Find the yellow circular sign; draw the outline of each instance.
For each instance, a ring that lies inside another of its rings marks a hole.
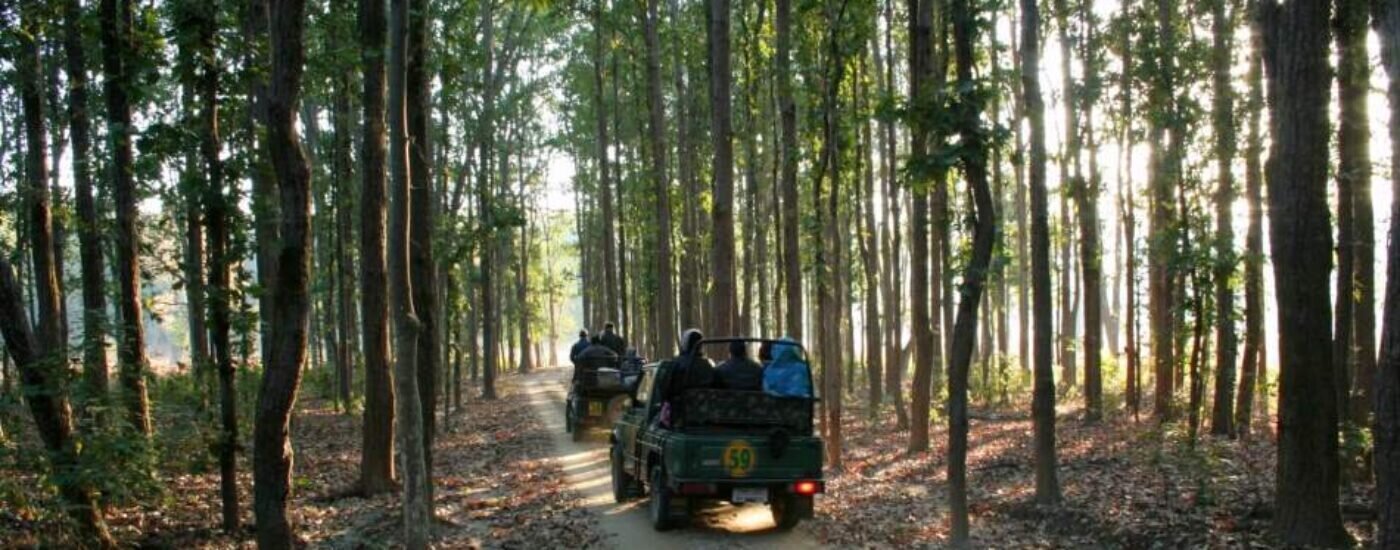
[[[741,440],[734,440],[727,446],[723,454],[723,466],[728,472],[731,477],[745,477],[755,468],[757,454],[753,448],[748,442]]]

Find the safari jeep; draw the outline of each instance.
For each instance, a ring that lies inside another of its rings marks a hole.
[[[663,386],[680,367],[679,359],[647,366],[609,440],[613,494],[618,503],[641,495],[644,489],[649,496],[649,519],[658,531],[685,524],[694,505],[701,500],[768,504],[777,527],[786,531],[813,514],[814,495],[824,493],[822,439],[813,435],[813,398],[779,397],[762,392],[707,388],[688,388],[679,395],[667,395]],[[737,339],[703,340],[702,345],[727,344]],[[743,339],[739,341],[759,344],[763,340]]]

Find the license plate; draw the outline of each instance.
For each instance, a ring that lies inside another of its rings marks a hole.
[[[733,489],[732,496],[732,503],[740,503],[751,502],[758,503],[767,503],[769,499],[768,488],[748,488],[741,487]]]
[[[602,416],[604,412],[604,403],[597,401],[590,401],[588,405],[588,415],[596,417],[597,416]]]

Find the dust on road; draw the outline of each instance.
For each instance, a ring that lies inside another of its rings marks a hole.
[[[820,544],[801,527],[785,533],[776,529],[767,506],[754,504],[739,507],[717,503],[700,510],[687,526],[666,532],[655,531],[648,520],[645,497],[625,504],[616,504],[612,497],[607,438],[605,430],[595,430],[585,441],[575,442],[564,430],[564,401],[567,393],[566,378],[569,372],[567,368],[540,369],[526,378],[523,390],[524,396],[550,432],[555,453],[554,459],[567,476],[569,485],[581,498],[581,505],[593,514],[614,547],[627,549],[648,548],[820,548]]]

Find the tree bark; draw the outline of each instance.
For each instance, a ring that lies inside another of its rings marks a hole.
[[[385,79],[386,17],[384,2],[377,0],[360,0],[358,4],[360,52],[363,65],[363,123],[361,145],[362,163],[360,217],[360,263],[361,323],[365,376],[365,395],[359,487],[366,496],[391,491],[394,485],[394,420],[395,400],[390,369],[388,283],[386,245],[387,206],[386,165]]]
[[[613,186],[610,172],[608,120],[608,112],[604,97],[604,73],[605,35],[603,23],[604,0],[594,0],[593,15],[594,45],[592,59],[594,82],[593,108],[596,119],[597,161],[598,174],[597,191],[601,214],[602,229],[603,305],[606,309],[602,317],[607,322],[613,321],[619,314],[619,292],[620,284],[617,278],[617,247],[613,198]]]
[[[676,315],[676,296],[672,279],[672,261],[671,238],[672,234],[671,187],[667,171],[667,155],[669,151],[666,136],[665,106],[661,86],[661,73],[659,27],[659,0],[646,0],[643,17],[645,23],[647,96],[650,138],[652,149],[652,174],[657,203],[656,275],[657,279],[656,311],[658,340],[653,349],[653,357],[667,357],[674,346],[670,344],[678,334],[675,323]]]
[[[884,389],[882,356],[883,350],[880,304],[881,281],[879,277],[881,250],[879,236],[875,221],[875,185],[873,122],[867,119],[860,127],[862,152],[861,157],[864,167],[864,183],[859,204],[861,210],[859,227],[861,260],[864,280],[864,303],[863,307],[864,325],[864,360],[868,386],[867,400],[868,416],[873,419],[877,417],[881,404]],[[859,94],[863,103],[858,108],[863,112],[868,112],[869,108],[864,94]],[[870,44],[872,52],[878,50],[877,38],[872,37]],[[862,56],[860,62],[863,78],[866,71],[866,58]],[[877,62],[875,69],[877,76],[882,70]]]
[[[425,497],[430,516],[434,500],[433,479],[433,447],[436,430],[437,378],[441,361],[439,344],[440,332],[435,314],[438,297],[435,276],[437,272],[432,244],[434,227],[435,193],[433,186],[431,145],[429,127],[431,84],[426,61],[427,54],[428,0],[409,0],[405,54],[405,89],[407,145],[410,184],[409,264],[418,351],[415,360],[422,429],[423,460],[425,468]],[[396,110],[398,103],[390,103]]]
[[[978,329],[977,312],[990,269],[997,228],[995,208],[987,172],[988,152],[987,133],[981,126],[982,107],[975,91],[973,46],[977,41],[977,9],[970,0],[952,0],[952,15],[958,90],[963,90],[957,120],[962,146],[960,163],[976,208],[971,256],[963,271],[962,298],[958,304],[949,367],[949,447],[948,473],[953,546],[970,547],[967,493],[968,409],[968,391],[969,371]]]
[[[1102,66],[1096,28],[1087,13],[1088,7],[1082,3],[1077,7],[1080,11],[1083,35],[1079,41],[1081,59],[1088,73],[1096,73],[1085,77],[1087,90],[1083,91],[1084,140],[1088,154],[1088,175],[1079,174],[1074,188],[1080,232],[1081,296],[1084,308],[1083,313],[1084,332],[1082,339],[1084,374],[1084,389],[1087,421],[1097,421],[1103,417],[1103,399],[1101,357],[1103,345],[1104,311],[1103,255],[1098,214],[1099,198],[1102,191],[1102,185],[1098,162],[1098,144],[1095,136],[1094,109],[1097,96],[1097,72]]]
[[[219,460],[222,528],[228,533],[239,529],[239,497],[236,456],[240,450],[237,415],[237,398],[231,337],[232,295],[229,273],[235,259],[229,249],[230,231],[229,220],[231,205],[225,191],[224,168],[220,155],[222,144],[219,126],[219,103],[218,96],[220,67],[216,57],[217,37],[217,11],[213,5],[190,3],[196,31],[195,56],[200,62],[196,85],[201,112],[198,123],[200,136],[199,155],[205,176],[202,192],[205,236],[208,241],[208,260],[207,279],[201,287],[207,295],[210,350],[212,354],[212,365],[217,372],[220,409],[220,436],[215,447]],[[197,315],[204,316],[206,311],[198,311]]]
[[[312,240],[310,228],[310,174],[296,123],[305,55],[303,39],[305,18],[305,0],[272,0],[269,6],[271,69],[267,99],[267,144],[280,197],[281,222],[277,263],[279,270],[272,292],[274,297],[271,315],[271,363],[266,364],[258,397],[254,436],[254,507],[260,548],[288,548],[294,546],[294,528],[287,516],[287,502],[290,498],[293,454],[289,440],[289,422],[307,353],[310,304],[309,287]]]
[[[792,11],[791,0],[776,0],[776,12],[775,16],[777,51],[776,59],[778,100],[781,134],[780,138],[782,155],[781,159],[780,180],[782,231],[782,266],[784,277],[786,300],[784,329],[787,335],[800,341],[803,337],[802,269],[798,233],[798,205],[797,172],[799,157],[797,141],[796,119],[797,115],[792,80]]]
[[[487,85],[482,100],[482,111],[479,122],[479,159],[480,165],[477,178],[478,208],[481,214],[481,226],[485,229],[480,245],[480,301],[482,376],[482,396],[486,399],[496,399],[495,383],[498,361],[498,325],[496,316],[495,291],[493,286],[495,246],[492,236],[495,232],[494,205],[491,178],[493,158],[495,154],[495,131],[496,86]],[[483,62],[484,74],[492,74],[495,69],[494,16],[494,2],[489,2],[484,5],[482,49],[485,58]]]
[[[432,516],[426,453],[425,416],[432,413],[422,408],[418,365],[420,325],[414,302],[411,223],[413,206],[411,135],[412,131],[408,104],[410,84],[408,66],[412,65],[414,52],[410,6],[411,0],[391,0],[389,13],[388,86],[389,169],[390,177],[389,245],[390,297],[396,340],[396,358],[394,372],[398,445],[404,484],[402,503],[405,548],[414,549],[428,548]]]
[[[134,84],[128,71],[127,59],[132,53],[132,0],[101,0],[103,62],[106,81],[105,97],[113,164],[113,197],[115,202],[117,251],[118,307],[121,319],[118,342],[119,371],[128,423],[141,434],[151,435],[151,424],[145,377],[147,363],[140,291],[138,218],[132,146],[132,111],[130,103],[130,87]]]
[[[913,186],[913,203],[911,211],[911,261],[910,278],[911,318],[911,342],[914,348],[914,371],[908,451],[912,453],[925,451],[929,448],[930,394],[934,358],[942,344],[931,329],[931,317],[939,314],[930,308],[930,295],[940,292],[936,279],[930,281],[930,258],[929,211],[928,192],[926,188],[927,175],[919,173],[920,185]],[[911,102],[922,104],[928,102],[932,94],[924,89],[932,71],[932,43],[933,0],[909,0],[910,74],[918,76],[909,79]],[[916,117],[910,125],[910,162],[927,162],[929,131],[924,122]]]
[[[1234,435],[1233,413],[1237,342],[1235,326],[1233,281],[1237,259],[1234,244],[1232,208],[1236,197],[1235,181],[1232,173],[1236,148],[1234,101],[1230,72],[1233,49],[1233,21],[1228,9],[1229,0],[1215,0],[1212,5],[1213,47],[1212,51],[1213,73],[1213,123],[1217,176],[1214,265],[1213,274],[1215,289],[1215,389],[1212,410],[1211,434],[1221,436]]]
[[[244,61],[248,71],[248,119],[251,148],[255,151],[250,160],[250,177],[253,191],[251,196],[256,246],[255,257],[259,295],[259,321],[261,361],[264,367],[272,362],[271,313],[274,308],[272,290],[277,277],[280,207],[277,199],[278,191],[273,168],[268,160],[271,156],[266,136],[257,129],[267,120],[269,84],[269,60],[262,52],[268,36],[269,14],[269,0],[248,0],[244,34],[250,45]]]
[[[710,84],[713,195],[712,199],[712,226],[710,263],[712,300],[708,325],[712,334],[723,336],[733,336],[737,321],[735,271],[734,200],[731,98],[732,77],[730,65],[730,0],[707,0],[707,37]]]
[[[1249,90],[1248,103],[1247,136],[1245,156],[1246,201],[1249,207],[1244,263],[1245,325],[1243,356],[1237,399],[1235,429],[1239,437],[1248,437],[1251,428],[1256,378],[1264,378],[1265,368],[1263,360],[1264,341],[1263,248],[1262,226],[1263,210],[1262,197],[1263,175],[1261,160],[1263,152],[1262,115],[1264,108],[1263,89],[1262,36],[1258,17],[1251,17],[1251,43],[1248,73],[1246,77]],[[1257,15],[1257,0],[1250,4],[1251,15]]]
[[[93,191],[91,156],[91,126],[88,113],[88,92],[87,61],[83,42],[82,9],[79,0],[65,0],[63,4],[64,19],[63,26],[68,88],[68,111],[79,241],[83,308],[83,387],[79,402],[80,407],[84,402],[105,403],[109,376],[105,338],[107,328],[103,241]]]
[[[1176,365],[1174,353],[1174,304],[1172,260],[1175,256],[1170,235],[1174,230],[1172,193],[1178,184],[1168,137],[1174,110],[1173,54],[1175,46],[1175,32],[1172,19],[1175,8],[1174,0],[1155,0],[1156,22],[1147,26],[1156,51],[1149,62],[1153,64],[1148,100],[1150,117],[1149,140],[1152,146],[1150,168],[1149,282],[1149,313],[1152,337],[1151,346],[1155,377],[1154,414],[1160,422],[1174,418],[1174,373]],[[1171,136],[1176,141],[1180,136]]]
[[[1350,542],[1342,523],[1339,507],[1338,415],[1335,365],[1332,360],[1329,291],[1330,254],[1332,247],[1327,199],[1327,141],[1330,87],[1328,65],[1328,24],[1331,10],[1327,3],[1265,0],[1261,5],[1264,30],[1264,64],[1269,74],[1267,93],[1274,115],[1271,120],[1271,146],[1267,169],[1271,248],[1275,276],[1280,348],[1279,407],[1279,438],[1274,531],[1284,544],[1336,547]]]
[[[1055,398],[1053,352],[1052,297],[1050,287],[1050,251],[1046,183],[1046,164],[1044,110],[1039,81],[1040,53],[1040,20],[1037,0],[1020,0],[1022,14],[1020,47],[1022,99],[1029,121],[1029,137],[1030,161],[1028,173],[1031,208],[1031,236],[1034,332],[1033,336],[1034,360],[1033,413],[1036,472],[1035,500],[1040,504],[1053,505],[1061,500],[1057,469]]]

